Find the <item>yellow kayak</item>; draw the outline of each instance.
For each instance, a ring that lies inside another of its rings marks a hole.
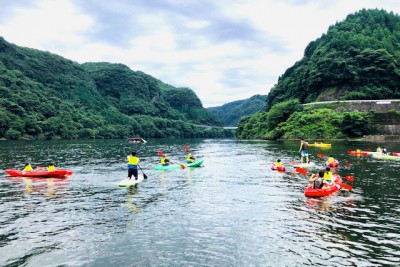
[[[318,142],[316,142],[312,144],[309,144],[309,146],[322,147],[331,147],[331,144]]]

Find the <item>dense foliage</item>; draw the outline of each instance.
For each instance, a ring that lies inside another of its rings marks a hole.
[[[258,113],[250,117],[244,118],[239,124],[237,132],[237,137],[244,139],[298,139],[303,138],[320,140],[325,139],[352,137],[359,137],[373,132],[375,129],[373,125],[373,114],[358,111],[346,112],[339,112],[332,109],[324,108],[307,107],[302,110],[293,112],[284,120],[272,127],[270,120],[269,113],[263,112]],[[275,109],[276,104],[271,110]]]
[[[206,109],[213,114],[222,121],[225,126],[236,126],[242,117],[250,115],[265,109],[265,103],[266,95],[255,95],[247,99],[230,102],[218,107],[210,107]]]
[[[0,138],[11,139],[53,139],[58,138],[65,139],[88,138],[125,138],[131,136],[152,137],[225,137],[231,133],[218,127],[200,126],[196,124],[216,126],[222,125],[215,117],[204,109],[196,95],[189,89],[174,88],[174,95],[167,93],[164,97],[164,92],[158,80],[141,72],[134,72],[122,64],[95,63],[79,64],[50,53],[16,46],[8,43],[0,36]],[[174,106],[174,99],[183,99],[189,103],[196,102],[195,109],[186,108],[184,112]],[[164,100],[169,97],[169,101]]]
[[[276,86],[272,88],[267,98],[266,105],[267,111],[275,104],[288,99],[299,99],[302,103],[316,101],[343,99],[384,99],[400,97],[400,16],[381,10],[368,10],[364,9],[354,14],[348,15],[346,19],[329,28],[328,32],[316,40],[309,43],[305,50],[303,58],[291,67],[280,77]]]

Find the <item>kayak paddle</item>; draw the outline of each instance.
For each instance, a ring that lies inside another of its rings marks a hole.
[[[141,171],[145,180],[146,179],[149,178],[147,176],[143,171],[139,164],[138,165],[138,166]]]
[[[354,176],[350,175],[346,175],[348,176],[345,176],[345,179],[348,181],[354,181],[355,180]]]
[[[295,171],[301,174],[306,174],[309,172],[307,170],[300,167],[298,167],[294,170],[297,170]]]
[[[291,165],[295,165],[297,163],[294,161],[288,163]]]
[[[325,155],[323,154],[319,153],[316,155],[320,158],[324,158]]]
[[[189,150],[189,149],[185,144],[183,147],[186,152],[190,151]]]
[[[352,164],[348,161],[346,161],[345,164],[345,166],[350,166]]]

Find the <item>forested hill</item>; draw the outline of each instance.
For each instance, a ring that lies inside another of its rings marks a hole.
[[[223,122],[225,126],[236,126],[242,117],[251,115],[257,112],[261,111],[265,109],[265,103],[266,95],[255,95],[247,99],[235,101],[216,107],[211,107],[207,108],[208,110]]]
[[[121,64],[99,63],[90,63],[80,64],[53,54],[8,43],[0,36],[0,139],[47,139],[60,138],[64,139],[87,138],[123,138],[131,136],[152,137],[225,137],[228,132],[215,128],[198,127],[197,124],[216,126],[223,124],[203,107],[201,102],[193,91],[187,88],[177,88],[168,85],[140,71],[136,72]]]
[[[362,99],[377,99],[400,98],[400,16],[381,10],[368,10],[364,9],[354,14],[348,15],[346,19],[330,27],[326,33],[316,40],[309,43],[304,52],[304,57],[287,70],[278,80],[277,84],[269,93],[266,102],[267,111],[275,104],[290,99],[299,99],[301,103],[329,100]]]

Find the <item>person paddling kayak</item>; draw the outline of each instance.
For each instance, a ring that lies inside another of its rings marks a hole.
[[[33,171],[33,169],[30,163],[26,163],[24,168],[23,171],[24,172],[29,172]]]
[[[191,163],[195,162],[196,158],[190,153],[189,153],[186,159],[186,163],[190,164]]]

